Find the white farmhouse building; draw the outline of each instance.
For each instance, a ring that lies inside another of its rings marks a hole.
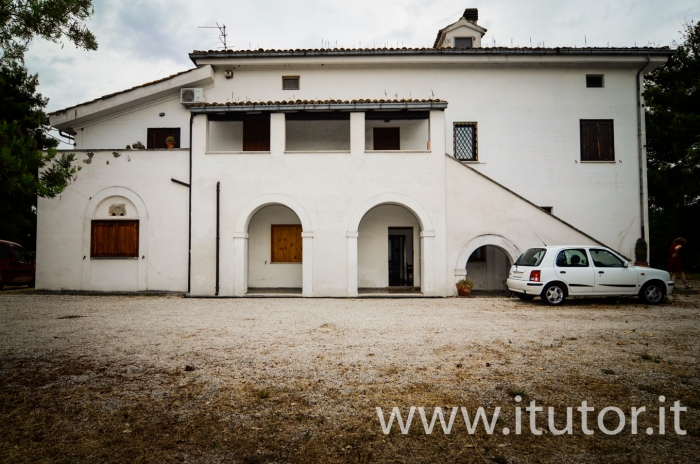
[[[270,293],[297,293],[307,297],[349,296],[396,291],[400,287],[425,296],[456,295],[455,282],[468,274],[477,289],[502,289],[509,265],[525,249],[543,244],[603,244],[631,257],[637,237],[648,237],[644,121],[640,85],[644,74],[666,62],[672,52],[665,48],[483,48],[485,29],[477,25],[477,11],[470,9],[455,23],[440,30],[433,48],[195,51],[189,55],[196,68],[50,114],[50,125],[73,136],[82,171],[60,198],[38,200],[37,288],[47,290],[120,291],[176,291],[198,296],[239,296]]]

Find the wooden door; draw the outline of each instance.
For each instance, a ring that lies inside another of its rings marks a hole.
[[[270,120],[247,120],[243,122],[243,151],[270,151]]]
[[[400,150],[400,127],[388,127],[384,128],[376,127],[373,130],[373,138],[374,142],[373,147],[374,150]]]

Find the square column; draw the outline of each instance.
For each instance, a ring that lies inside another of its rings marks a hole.
[[[302,273],[303,277],[302,292],[302,296],[307,297],[313,296],[313,232],[302,232]]]
[[[286,146],[286,119],[284,113],[272,113],[270,116],[270,148],[272,156],[283,156]]]
[[[354,155],[364,154],[365,150],[365,112],[354,112],[350,114],[350,142],[351,154]]]
[[[358,240],[359,232],[347,232],[348,258],[347,265],[348,267],[347,274],[348,282],[348,297],[358,297]]]
[[[247,285],[248,244],[248,233],[234,233],[234,290],[233,292],[234,296],[243,296],[247,293],[248,283]]]

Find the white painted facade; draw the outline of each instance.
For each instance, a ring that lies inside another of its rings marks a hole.
[[[387,236],[389,227],[412,228],[414,283],[426,297],[456,295],[455,282],[469,273],[479,288],[501,290],[507,267],[523,250],[538,245],[602,243],[629,257],[646,223],[645,154],[640,142],[638,78],[667,60],[669,52],[661,49],[531,50],[491,49],[453,50],[445,40],[471,24],[481,42],[479,27],[463,19],[441,31],[443,43],[435,50],[322,50],[299,52],[194,52],[191,57],[198,67],[173,77],[49,115],[53,126],[73,133],[82,170],[60,199],[38,199],[37,288],[51,290],[118,291],[186,291],[201,296],[218,296],[241,296],[256,288],[300,288],[304,296],[356,296],[359,288],[383,288],[388,285]],[[133,206],[140,222],[139,259],[90,259],[90,222],[117,200]],[[615,162],[602,163],[580,162],[580,119],[613,119]],[[302,224],[303,263],[270,264],[270,225]],[[248,113],[270,115],[270,151],[243,152],[243,122],[213,120]],[[453,124],[457,122],[477,123],[478,161],[465,163],[454,159]],[[126,145],[145,140],[148,128],[180,127],[181,150],[125,150]],[[373,151],[374,127],[401,127],[400,151]],[[428,112],[428,119],[367,119],[366,114],[393,106]],[[203,88],[208,105],[187,107],[179,103],[180,88]],[[343,113],[349,118],[328,120],[298,120],[288,115],[312,111],[316,114]],[[466,264],[470,255],[481,246],[488,246],[485,263]],[[586,88],[586,74],[604,74],[604,88]],[[300,76],[299,90],[282,90],[281,76]],[[216,184],[220,181],[218,269]],[[330,107],[326,100],[359,102]],[[274,106],[266,103],[293,101],[301,103]],[[553,207],[553,216],[537,207]],[[370,103],[388,97],[393,103]],[[191,189],[170,180],[191,183]],[[246,99],[261,105],[241,105]]]

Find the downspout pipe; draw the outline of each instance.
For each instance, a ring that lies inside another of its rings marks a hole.
[[[645,144],[643,139],[642,126],[643,109],[642,104],[642,93],[640,76],[650,63],[650,55],[646,54],[646,62],[642,68],[637,73],[636,77],[637,99],[637,112],[638,134],[638,149],[639,179],[640,211],[641,233],[641,238],[646,241],[645,228],[645,224],[644,177],[646,173],[644,171],[644,150]]]
[[[220,288],[219,283],[220,243],[220,182],[217,182],[216,195],[216,277],[215,296],[219,296],[219,290]]]
[[[194,115],[192,112],[190,116],[189,147],[189,214],[188,237],[188,288],[187,293],[191,296],[191,275],[192,253],[192,187],[193,172],[192,174],[193,159],[192,142],[193,138],[192,133]]]

